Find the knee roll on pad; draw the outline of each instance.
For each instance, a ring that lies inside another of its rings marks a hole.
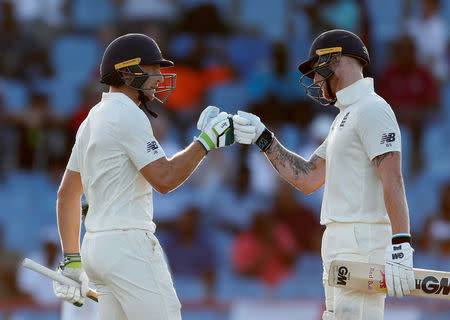
[[[322,320],[337,320],[337,318],[335,316],[333,312],[328,311],[324,311],[324,312],[322,316]]]

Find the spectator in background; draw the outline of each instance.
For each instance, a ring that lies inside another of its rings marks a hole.
[[[5,156],[8,144],[8,141],[6,140],[7,136],[5,126],[6,128],[6,117],[7,119],[6,113],[4,109],[3,102],[1,95],[1,90],[0,93],[0,186],[5,177],[6,167],[6,158]]]
[[[318,214],[316,214],[304,206],[297,200],[296,193],[296,189],[292,188],[288,183],[281,179],[280,179],[275,197],[275,201],[273,211],[273,216],[276,221],[281,223],[287,227],[295,238],[297,247],[302,252],[320,252],[321,240],[324,227],[319,224]]]
[[[209,88],[218,84],[229,82],[234,78],[234,73],[231,67],[228,65],[220,51],[216,48],[210,49],[207,45],[204,38],[192,36],[189,41],[192,41],[192,48],[183,53],[186,55],[177,58],[178,62],[173,68],[172,72],[177,74],[177,89],[172,94],[170,98],[167,102],[167,106],[171,111],[180,112],[196,110],[202,103]]]
[[[412,41],[409,37],[405,36],[393,43],[393,49],[390,60],[385,69],[381,74],[378,85],[380,93],[393,108],[400,123],[408,127],[411,132],[412,140],[412,152],[413,156],[411,160],[412,175],[418,173],[423,165],[423,154],[421,148],[421,144],[424,126],[431,112],[435,110],[439,103],[439,89],[431,73],[427,68],[430,65],[424,66],[420,65],[416,59],[416,51]]]
[[[206,90],[206,83],[202,75],[202,64],[206,49],[202,44],[193,39],[195,44],[191,52],[188,52],[186,56],[177,58],[178,62],[172,69],[171,72],[177,74],[177,89],[172,93],[170,98],[166,104],[169,109],[176,112],[191,111],[198,108],[198,106],[202,104]]]
[[[274,42],[271,46],[271,58],[269,63],[258,69],[250,75],[249,86],[248,90],[251,101],[260,101],[267,98],[269,95],[274,97],[277,101],[277,105],[282,107],[285,104],[301,98],[302,91],[298,88],[298,76],[297,71],[292,69],[289,64],[290,58],[286,46],[284,42]]]
[[[21,258],[21,254],[14,250],[6,248],[4,241],[5,237],[4,232],[3,225],[0,224],[0,299],[10,298],[15,297],[22,295],[17,283],[17,271],[20,264]]]
[[[186,32],[191,32],[199,35],[214,34],[226,35],[230,33],[231,29],[227,22],[223,20],[218,10],[217,6],[211,3],[200,3],[191,7],[186,0],[186,4],[182,4],[184,11],[180,18],[180,22],[176,29]]]
[[[15,15],[15,7],[12,2],[4,1],[0,3],[0,12],[1,16],[0,23],[0,41],[3,45],[0,51],[0,75],[7,77],[19,77],[23,78],[25,76],[20,72],[21,66],[21,61],[23,60],[25,43],[25,37],[19,27],[20,24]]]
[[[426,221],[421,241],[423,249],[434,254],[438,257],[443,257],[450,258],[450,180],[444,184],[441,193],[440,202],[440,206],[437,212],[429,215]]]
[[[21,289],[25,292],[30,295],[33,300],[40,305],[45,305],[50,306],[59,305],[60,301],[53,293],[52,281],[41,275],[28,269],[20,268],[19,271],[19,284]],[[42,231],[40,235],[40,239],[41,246],[39,250],[31,253],[29,258],[55,271],[61,258],[58,235],[52,226],[47,228],[42,228]]]
[[[80,105],[77,107],[69,120],[68,125],[68,129],[70,133],[70,141],[75,141],[75,137],[77,130],[86,117],[91,109],[97,102],[100,98],[104,86],[96,81],[92,81],[94,82],[90,83],[83,88],[82,87],[81,93],[82,97]]]
[[[7,63],[17,64],[18,72],[18,76],[22,77],[29,81],[35,81],[39,77],[49,77],[53,73],[47,48],[51,47],[52,41],[56,35],[58,28],[62,26],[64,21],[63,8],[65,0],[43,0],[39,1],[29,0],[17,0],[13,1],[7,1],[2,6],[7,8],[7,15],[13,14],[14,20],[9,22],[11,30],[6,31],[11,37],[7,52],[12,50],[10,59]]]
[[[418,61],[422,64],[428,66],[435,78],[441,81],[448,79],[448,70],[449,70],[447,58],[448,51],[449,35],[448,31],[449,26],[440,14],[440,0],[421,0],[422,9],[420,17],[409,17],[406,23],[405,30],[413,39],[417,52]]]
[[[212,200],[210,204],[209,210],[215,212],[214,219],[218,228],[230,234],[236,234],[240,231],[249,227],[251,223],[253,213],[271,205],[272,199],[267,198],[261,202],[261,195],[257,193],[250,186],[250,171],[245,159],[246,154],[248,147],[241,147],[240,151],[235,160],[230,161],[235,167],[224,171],[229,174],[232,169],[236,170],[236,174],[232,174],[233,180],[223,188],[219,188],[224,185],[223,181],[218,181],[215,191],[211,196]],[[226,205],[216,205],[219,203],[226,203]]]
[[[285,225],[275,220],[268,213],[260,211],[254,214],[251,226],[249,229],[242,232],[237,236],[232,245],[231,252],[231,258],[233,267],[236,272],[242,275],[258,279],[268,286],[275,286],[289,276],[298,254],[298,249],[295,238],[290,229]]]
[[[189,207],[182,212],[180,218],[176,221],[174,230],[170,234],[167,240],[166,246],[166,250],[170,266],[172,271],[175,276],[199,277],[204,283],[208,296],[212,298],[215,280],[215,270],[216,264],[214,251],[211,244],[211,240],[208,235],[201,226],[200,221],[200,213],[198,209],[194,207]]]
[[[365,31],[362,25],[364,22],[362,14],[365,12],[364,8],[364,1],[352,0],[325,0],[321,1],[314,1],[303,7],[309,17],[312,24],[312,30],[313,36],[332,29],[344,29],[359,35],[363,31]]]
[[[47,95],[40,93],[34,93],[31,97],[31,104],[23,113],[14,117],[15,123],[19,129],[21,142],[20,143],[19,160],[21,168],[32,169],[43,169],[52,168],[62,161],[64,163],[66,154],[67,144],[66,138],[62,130],[64,126],[64,121],[53,114],[50,108]]]
[[[124,17],[125,21],[133,24],[137,22],[139,23],[150,20],[157,21],[162,23],[166,23],[175,20],[178,14],[177,0],[163,0],[165,1],[157,0],[123,0],[117,1],[121,3],[121,11],[120,16]]]
[[[59,27],[63,26],[65,18],[64,15],[64,8],[66,0],[41,0],[37,1],[33,0],[13,0],[16,7],[16,15],[20,22],[24,24],[32,29],[38,23],[43,23],[53,27]]]

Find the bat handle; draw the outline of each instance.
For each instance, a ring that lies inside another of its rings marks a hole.
[[[89,290],[86,296],[92,300],[96,302],[98,302],[98,296],[96,291],[90,288],[89,289]]]

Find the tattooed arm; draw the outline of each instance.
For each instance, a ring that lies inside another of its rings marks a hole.
[[[308,195],[322,186],[325,180],[325,160],[314,154],[309,161],[283,147],[275,137],[274,140],[269,149],[265,152],[266,156],[282,177],[292,185]]]
[[[377,175],[381,180],[383,185],[384,199],[386,208],[391,222],[393,234],[406,233],[410,234],[409,213],[401,169],[401,153],[397,151],[395,152],[388,152],[375,157],[372,161],[374,167]]]

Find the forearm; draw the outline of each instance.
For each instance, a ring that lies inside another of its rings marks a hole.
[[[206,152],[204,148],[197,142],[192,142],[188,147],[174,155],[171,159],[167,160],[169,165],[167,169],[167,180],[168,192],[174,190],[186,181],[189,177],[195,170],[205,156]]]
[[[373,159],[374,168],[383,185],[383,189],[385,206],[391,222],[393,234],[406,233],[410,234],[409,214],[401,169],[401,153],[397,151],[383,153],[382,154]]]
[[[389,182],[385,183],[383,188],[385,205],[391,222],[392,229],[392,233],[395,234],[405,233],[410,234],[409,212],[407,204],[404,186],[403,179],[401,175],[394,175]]]
[[[70,198],[66,199],[63,197],[58,197],[57,204],[57,219],[58,227],[61,239],[62,249],[64,253],[80,253],[80,239],[81,217],[81,202],[80,198]]]
[[[273,142],[269,149],[265,152],[266,156],[273,166],[282,177],[291,184],[303,192],[308,194],[314,191],[323,184],[323,178],[318,171],[317,162],[320,158],[315,155],[313,155],[309,161],[283,147],[275,137]]]

